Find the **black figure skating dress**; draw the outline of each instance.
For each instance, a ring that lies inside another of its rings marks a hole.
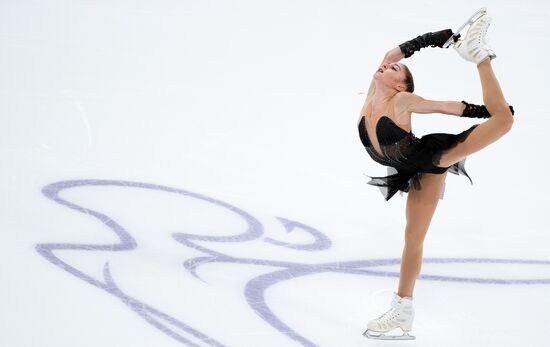
[[[383,115],[375,126],[376,132],[376,138],[382,151],[382,155],[375,149],[370,140],[365,123],[365,116],[362,117],[359,126],[359,136],[366,150],[373,160],[387,167],[389,175],[385,177],[372,177],[367,183],[379,187],[386,201],[399,191],[408,192],[411,186],[417,189],[421,189],[420,179],[423,173],[432,173],[441,174],[448,170],[453,174],[466,176],[473,185],[473,182],[465,169],[465,158],[449,167],[445,168],[438,166],[442,153],[464,141],[468,136],[479,124],[475,124],[468,129],[458,134],[438,133],[427,134],[419,138],[414,135],[412,131],[408,132],[396,124],[390,117]],[[439,198],[443,199],[443,191]]]

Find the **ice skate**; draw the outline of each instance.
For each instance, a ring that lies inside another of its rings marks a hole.
[[[486,36],[487,30],[491,23],[492,19],[489,15],[485,14],[480,17],[470,26],[466,35],[463,39],[459,39],[454,45],[454,49],[466,60],[474,63],[477,65],[488,58],[492,60],[492,59],[496,58],[496,53],[487,45]]]
[[[363,334],[366,337],[372,339],[395,340],[406,340],[415,339],[415,336],[408,335],[411,330],[414,317],[414,309],[412,303],[412,298],[408,297],[401,298],[398,294],[394,292],[391,304],[391,309],[389,310],[379,317],[368,322],[367,329]],[[403,331],[403,335],[395,335],[385,334],[399,327]]]

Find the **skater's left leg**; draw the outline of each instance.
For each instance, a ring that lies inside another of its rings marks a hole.
[[[498,81],[492,67],[490,58],[480,63],[477,67],[481,82],[484,103],[491,117],[477,126],[468,136],[463,142],[457,144],[454,148],[450,149],[442,154],[440,160],[437,164],[440,167],[448,167],[462,160],[473,153],[477,152],[498,140],[511,130],[514,122],[513,115],[504,97]]]
[[[406,218],[405,241],[401,262],[400,277],[398,295],[402,297],[412,297],[416,278],[420,272],[422,260],[423,243],[441,194],[447,173],[440,174],[423,173],[420,181],[421,185],[421,190],[416,190],[412,186],[408,193],[406,205]]]

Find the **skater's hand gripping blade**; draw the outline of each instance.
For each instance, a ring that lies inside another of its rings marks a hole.
[[[460,33],[466,26],[471,24],[475,22],[479,18],[487,13],[487,9],[486,7],[482,7],[472,15],[470,17],[462,26],[458,28],[450,38],[444,43],[442,47],[444,48],[448,48],[451,44],[455,43],[458,38],[460,37]]]

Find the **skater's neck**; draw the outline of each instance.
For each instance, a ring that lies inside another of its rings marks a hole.
[[[381,87],[383,88],[376,88],[376,89],[373,95],[373,104],[385,104],[391,100],[398,92],[398,90]]]

